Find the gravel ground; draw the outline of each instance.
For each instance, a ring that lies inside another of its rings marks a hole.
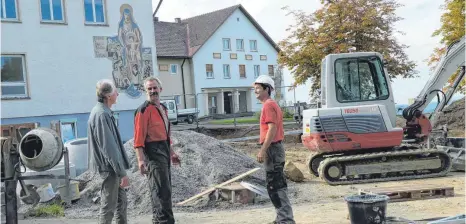
[[[216,184],[219,184],[251,169],[263,166],[250,157],[228,145],[221,142],[214,138],[191,131],[184,131],[178,132],[174,131],[172,134],[175,152],[180,156],[181,162],[181,166],[176,166],[172,168],[173,204],[179,202],[191,197]],[[133,215],[150,214],[151,210],[150,196],[146,177],[139,174],[133,146],[133,141],[131,140],[124,144],[133,168],[127,172],[129,173],[130,185],[128,192],[128,209],[129,215]],[[65,216],[68,218],[85,218],[96,217],[99,209],[99,204],[92,203],[92,198],[98,196],[100,188],[101,182],[100,176],[91,172],[87,172],[78,177],[80,180],[91,180],[81,192],[81,199],[70,208],[65,210]],[[195,202],[187,206],[175,208],[175,211],[185,211],[190,212],[206,210],[213,208],[229,208],[233,209],[242,207],[243,206],[231,205],[227,202],[212,202],[207,196],[202,199]],[[265,184],[265,172],[261,169],[243,180],[264,186]]]

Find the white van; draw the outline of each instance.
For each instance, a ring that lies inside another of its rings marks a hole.
[[[165,105],[168,109],[168,115],[169,121],[173,123],[171,124],[177,125],[180,120],[183,121],[188,122],[186,123],[191,124],[197,119],[197,115],[200,111],[195,108],[184,109],[178,110],[175,100],[162,100],[161,103]]]

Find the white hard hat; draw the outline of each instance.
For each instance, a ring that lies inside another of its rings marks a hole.
[[[253,84],[265,84],[270,86],[272,90],[273,88],[274,90],[274,81],[270,76],[266,75],[260,75],[255,81]]]

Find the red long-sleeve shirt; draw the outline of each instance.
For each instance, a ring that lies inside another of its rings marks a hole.
[[[134,125],[134,148],[140,148],[138,147],[144,148],[146,142],[150,142],[165,141],[170,140],[170,145],[172,142],[170,138],[170,123],[168,119],[168,112],[166,107],[162,104],[164,116],[168,124],[166,127],[162,112],[157,107],[157,106],[146,101],[145,103],[138,108],[135,114]]]

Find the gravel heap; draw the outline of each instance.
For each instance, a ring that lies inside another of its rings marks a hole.
[[[214,138],[191,131],[172,131],[172,138],[175,152],[179,155],[181,162],[181,166],[172,166],[172,197],[174,208],[176,203],[187,199],[207,189],[212,186],[226,181],[238,175],[254,168],[263,166],[250,157],[223,143]],[[139,173],[133,147],[133,139],[124,144],[128,156],[133,167],[128,172],[128,176],[130,180],[130,186],[127,193],[128,199],[128,215],[151,214],[151,204],[147,178]],[[88,181],[85,188],[81,192],[81,199],[70,208],[65,210],[66,217],[75,218],[97,217],[99,208],[99,203],[93,203],[92,199],[99,195],[100,188],[102,181],[99,175],[88,171],[77,177],[82,180]],[[265,184],[265,171],[261,169],[250,176],[242,179],[250,182],[264,186]],[[204,208],[213,204],[193,203],[189,208],[194,210]]]
[[[446,124],[448,125],[448,129],[451,130],[464,133],[465,125],[465,98],[456,101],[452,103],[443,110],[443,112],[438,114],[437,117],[437,122],[435,125],[434,129],[438,129],[442,127],[442,125]]]

